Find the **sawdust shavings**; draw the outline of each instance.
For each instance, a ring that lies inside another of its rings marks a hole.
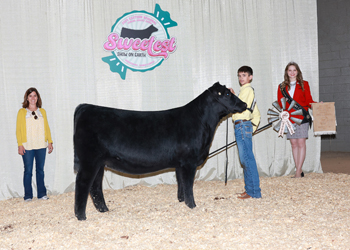
[[[98,213],[89,198],[87,209],[87,221],[78,221],[74,215],[74,192],[51,197],[45,201],[35,199],[31,202],[24,202],[22,198],[17,198],[0,201],[0,249],[203,249],[348,249],[350,245],[350,176],[346,174],[322,174],[308,173],[305,178],[295,179],[289,177],[266,177],[260,178],[263,199],[251,199],[241,200],[236,198],[236,193],[244,191],[244,183],[242,179],[228,181],[227,187],[220,181],[196,181],[194,185],[194,194],[197,207],[191,210],[183,203],[177,202],[177,185],[158,185],[154,187],[134,186],[119,190],[104,190],[105,198],[110,211],[106,213]]]

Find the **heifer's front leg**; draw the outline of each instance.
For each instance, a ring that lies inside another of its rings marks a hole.
[[[103,194],[102,186],[104,171],[104,166],[102,166],[98,171],[98,172],[94,180],[90,190],[90,194],[96,209],[101,212],[106,212],[108,211],[108,207],[106,205],[105,200]]]
[[[192,208],[196,207],[195,200],[194,202],[193,187],[194,179],[196,171],[195,167],[190,166],[188,167],[181,167],[177,169],[177,172],[178,184],[181,183],[182,187],[179,187],[179,190],[183,192],[182,193],[184,197],[185,204],[190,208]],[[180,201],[182,201],[180,199],[182,195],[178,193],[179,202]]]

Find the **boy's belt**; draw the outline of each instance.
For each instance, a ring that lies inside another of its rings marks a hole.
[[[235,125],[239,124],[243,122],[250,121],[248,120],[242,119],[244,120],[238,120],[234,122]]]

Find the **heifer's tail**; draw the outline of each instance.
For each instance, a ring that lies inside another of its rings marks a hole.
[[[80,166],[80,162],[78,157],[76,153],[75,142],[76,127],[78,118],[79,118],[82,111],[82,107],[86,105],[85,104],[81,104],[77,106],[74,113],[74,129],[73,134],[74,152],[74,171],[76,174],[79,170]]]
[[[77,173],[79,172],[80,164],[79,159],[76,155],[75,150],[74,149],[74,172]]]

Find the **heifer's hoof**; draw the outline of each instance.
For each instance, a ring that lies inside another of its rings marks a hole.
[[[84,215],[78,216],[80,215],[76,215],[77,219],[81,221],[82,220],[86,220],[86,216]]]
[[[104,201],[101,202],[100,200],[100,202],[94,201],[95,209],[96,207],[97,211],[101,212],[105,212],[109,211],[109,210]]]
[[[178,197],[179,202],[183,202],[184,200],[184,198]]]
[[[189,203],[185,202],[185,203],[188,207],[192,209],[196,207],[196,204],[193,202]]]
[[[103,208],[98,208],[97,210],[102,213],[107,212],[110,210],[106,207],[101,207]]]

